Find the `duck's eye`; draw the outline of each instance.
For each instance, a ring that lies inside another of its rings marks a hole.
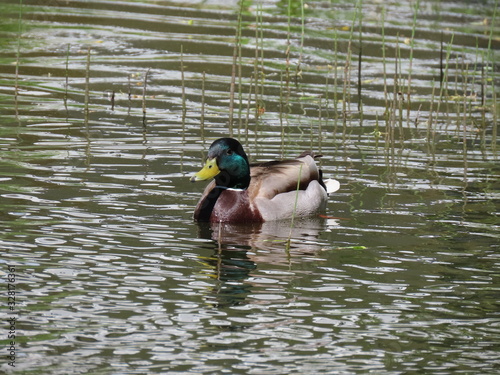
[[[226,151],[227,155],[232,155],[233,153],[234,152],[230,149],[229,149]]]

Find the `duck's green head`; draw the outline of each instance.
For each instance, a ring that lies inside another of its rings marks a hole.
[[[237,188],[244,189],[248,187],[250,180],[250,169],[247,156],[244,151],[242,145],[236,140],[232,138],[222,138],[213,142],[208,151],[208,157],[204,167],[190,179],[192,182],[206,180],[214,177],[218,186],[229,188]]]

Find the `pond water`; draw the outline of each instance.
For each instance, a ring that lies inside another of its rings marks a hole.
[[[498,1],[417,1],[413,2],[289,1],[170,1],[26,0],[0,3],[0,208],[2,349],[0,372],[59,374],[203,374],[498,373],[500,369],[500,278],[498,97],[500,89]],[[340,180],[341,189],[330,197],[326,214],[309,219],[252,226],[204,225],[193,222],[192,212],[205,184],[190,184],[189,177],[199,169],[211,141],[229,134],[241,140],[253,162],[293,157],[310,148],[323,155],[320,161],[325,176]]]

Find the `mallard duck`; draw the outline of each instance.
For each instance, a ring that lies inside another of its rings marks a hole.
[[[242,146],[235,138],[222,138],[213,142],[208,151],[208,157],[204,166],[200,171],[191,177],[192,182],[215,178],[206,188],[194,211],[194,220],[199,221],[221,222],[230,223],[259,222],[284,219],[301,216],[310,216],[325,208],[328,193],[338,190],[339,186],[338,182],[334,180],[323,181],[321,172],[317,167],[312,153],[308,152],[301,154],[298,158],[291,160],[274,161],[250,165],[246,154]]]

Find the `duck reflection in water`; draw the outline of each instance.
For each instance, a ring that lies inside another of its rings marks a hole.
[[[199,237],[211,240],[213,248],[211,256],[199,256],[200,261],[204,264],[206,273],[217,282],[207,290],[206,298],[208,303],[219,308],[247,303],[247,298],[254,287],[263,288],[269,287],[260,285],[258,280],[264,277],[268,279],[276,278],[276,282],[272,283],[273,293],[279,293],[280,288],[284,289],[295,276],[293,269],[294,265],[302,264],[309,261],[321,261],[320,255],[327,245],[318,239],[320,233],[326,230],[337,222],[317,217],[295,221],[296,226],[291,227],[291,221],[275,221],[248,225],[220,223],[199,223]],[[263,274],[262,269],[280,271]]]

